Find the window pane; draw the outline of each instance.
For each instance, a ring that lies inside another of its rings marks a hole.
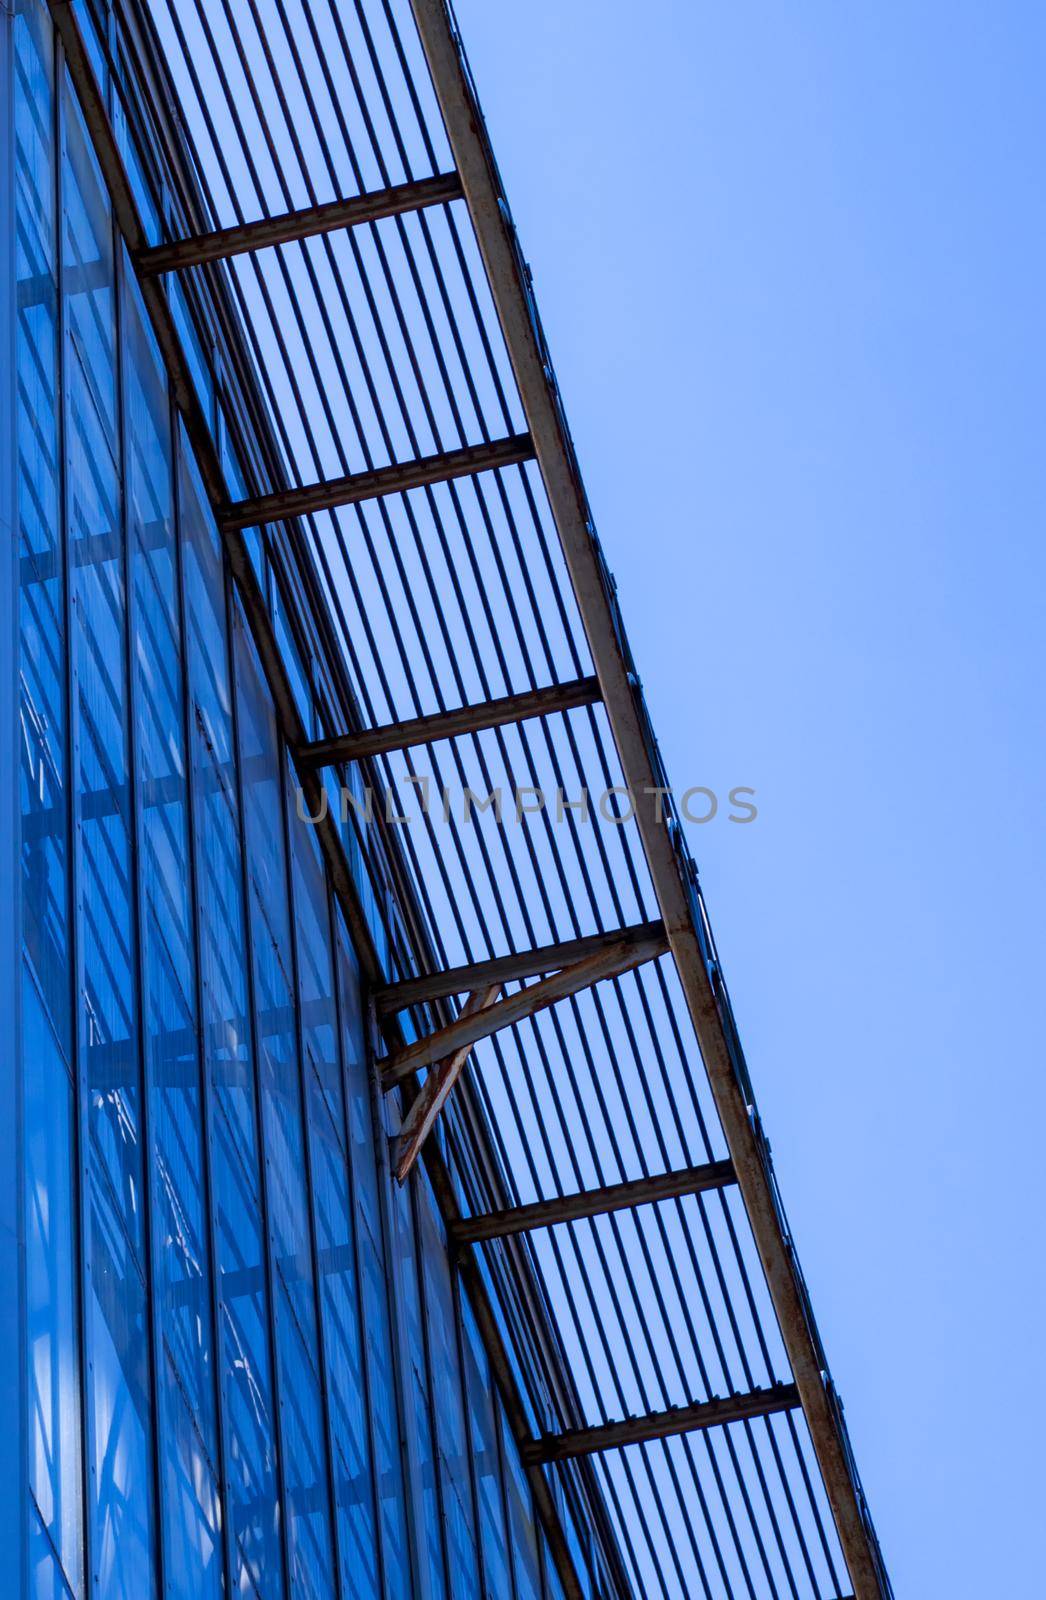
[[[329,1596],[334,1586],[329,1477],[320,1382],[320,1361],[306,1170],[306,1151],[294,1001],[295,995],[281,777],[272,705],[238,613],[234,631],[239,723],[260,1082],[262,1090],[269,1221],[278,1285],[276,1326],[290,1545],[295,1594],[305,1600]]]
[[[167,1594],[179,1600],[219,1595],[222,1587],[210,1267],[202,1141],[203,1128],[194,979],[178,577],[175,554],[170,419],[165,381],[128,268],[123,327],[127,453],[126,486],[134,604],[135,727],[140,801],[139,846],[146,1066],[151,1089],[156,1311],[163,1352],[158,1377],[164,1429],[164,1499]]]
[[[190,683],[190,716],[205,1065],[213,1100],[212,1183],[222,1334],[221,1379],[225,1397],[226,1464],[236,1592],[276,1600],[283,1594],[265,1246],[262,1231],[254,1072],[248,1016],[239,813],[232,756],[232,731],[223,567],[214,526],[188,459],[181,433],[179,492],[185,583]]]
[[[92,1441],[93,1561],[106,1600],[137,1600],[154,1593],[150,1351],[144,1261],[143,1173],[130,822],[125,589],[119,495],[114,262],[108,206],[71,89],[65,81],[63,296],[66,316],[67,478],[76,634],[73,644],[77,687],[78,887],[81,977],[80,1036],[87,1091],[89,1199],[88,1298]]]
[[[338,925],[338,951],[346,1090],[348,1095],[361,1282],[381,1524],[387,1600],[400,1600],[412,1592],[406,1525],[399,1421],[393,1364],[378,1172],[375,1154],[376,1131],[367,1061],[363,1014],[356,964],[340,921]]]

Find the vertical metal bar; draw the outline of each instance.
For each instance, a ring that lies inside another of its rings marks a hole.
[[[0,1102],[9,1109],[0,1123],[0,1413],[8,1420],[0,1448],[0,1548],[4,1548],[8,1579],[18,1597],[27,1591],[27,1426],[23,1176],[24,1128],[21,1035],[20,845],[17,783],[17,722],[19,658],[16,329],[17,309],[15,249],[15,52],[13,7],[0,9],[0,373],[4,374],[0,394],[0,771],[4,776],[0,786],[0,1015],[10,1046],[0,1053]]]

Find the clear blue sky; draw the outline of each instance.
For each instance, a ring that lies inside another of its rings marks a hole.
[[[1046,7],[982,0],[715,4],[691,0],[533,0],[525,7],[459,0],[457,9],[538,293],[594,506],[673,781],[756,788],[761,816],[748,828],[717,821],[691,833],[794,1228],[898,1596],[964,1600],[1041,1591],[1044,1045],[1043,649],[1046,542]]]

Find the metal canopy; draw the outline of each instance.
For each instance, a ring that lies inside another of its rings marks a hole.
[[[118,55],[164,81],[186,141],[141,129],[168,210],[161,229],[143,223],[69,6],[50,0],[116,212],[215,510],[301,788],[373,995],[403,1103],[398,1166],[420,1150],[451,1237],[474,1245],[458,1257],[565,1595],[582,1595],[561,1518],[568,1513],[589,1525],[613,1594],[844,1596],[865,1600],[890,1594],[787,1228],[696,875],[685,848],[583,489],[523,263],[454,26],[441,0],[117,1]],[[398,793],[410,813],[366,828],[323,809],[339,778]],[[187,307],[220,352],[224,380],[203,402],[183,336]],[[514,828],[486,812],[464,823],[463,790],[530,795]],[[718,1396],[794,1395],[801,1404],[713,1416]],[[279,630],[254,569],[260,547],[278,594]],[[305,728],[296,686],[307,674],[319,724]],[[228,483],[221,439],[239,452],[241,482]],[[634,959],[646,937],[673,960]],[[499,1001],[502,984],[540,979]],[[450,997],[477,995],[462,1014]]]

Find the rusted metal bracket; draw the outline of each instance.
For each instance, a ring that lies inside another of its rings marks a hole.
[[[732,1162],[723,1160],[535,1202],[516,1208],[459,1219],[449,1231],[455,1242],[461,1244],[496,1239],[576,1220],[724,1187],[736,1182]]]
[[[143,278],[180,270],[258,250],[387,218],[460,198],[463,192],[456,172],[411,182],[181,239],[141,250],[135,263]]]
[[[576,708],[596,702],[600,697],[598,679],[589,677],[527,691],[434,714],[358,731],[308,744],[300,752],[301,759],[312,766],[321,767],[430,743]]]
[[[402,1184],[409,1174],[425,1141],[464,1067],[472,1048],[470,1041],[461,1045],[448,1057],[434,1065],[408,1111],[394,1145],[392,1157],[392,1167],[397,1180]],[[482,991],[472,992],[462,1010],[461,1017],[477,1015],[492,1005],[500,992],[500,985],[495,984]]]
[[[234,531],[393,494],[429,485],[525,462],[535,454],[529,434],[523,433],[484,444],[470,446],[405,462],[229,503],[218,515],[223,530]]]
[[[668,947],[663,932],[645,940],[620,940],[478,1012],[462,1014],[443,1028],[403,1048],[378,1063],[383,1086],[387,1091],[406,1076],[443,1058],[466,1044],[470,1045],[534,1014],[603,980],[618,976],[638,965],[662,955]]]
[[[379,1016],[387,1016],[413,1005],[472,991],[493,982],[504,984],[557,971],[618,944],[646,944],[659,941],[664,949],[664,930],[661,922],[653,921],[564,941],[404,980],[375,989],[373,996]]]

